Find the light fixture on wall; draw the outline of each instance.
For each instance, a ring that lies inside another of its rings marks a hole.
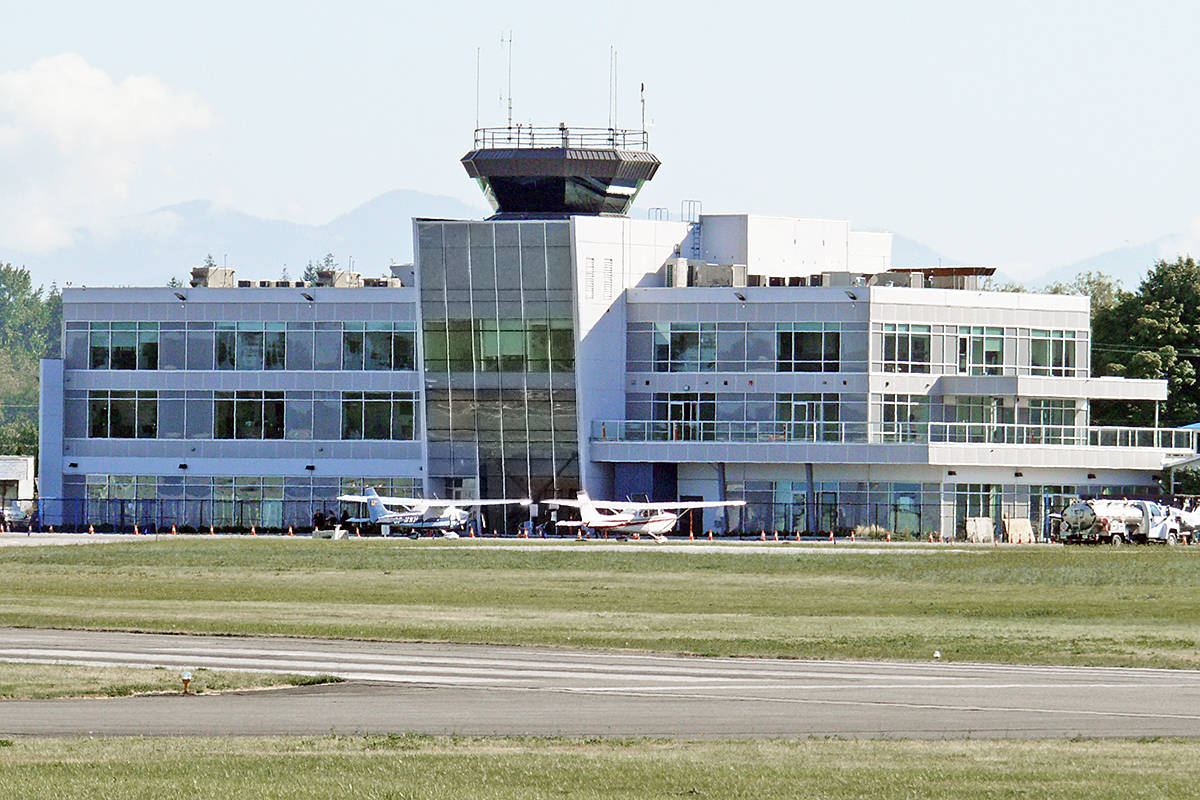
[[[947,473],[948,476],[956,476],[957,472],[954,470],[948,470]]]
[[[1013,476],[1018,478],[1023,477],[1023,473],[1019,471],[1015,471]]]
[[[316,467],[312,464],[307,464],[305,467],[306,470],[311,471],[315,471]]]
[[[187,297],[183,294],[179,292],[174,292],[175,297],[176,297],[182,302],[187,302]]]
[[[1097,477],[1095,473],[1088,473],[1087,476],[1088,479],[1093,480]]]
[[[189,466],[185,463],[180,463],[177,467],[181,470],[187,470]]]

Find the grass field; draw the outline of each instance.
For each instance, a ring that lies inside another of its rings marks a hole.
[[[392,736],[360,738],[202,739],[0,739],[0,783],[8,797],[30,800],[102,796],[107,800],[202,797],[406,799],[441,798],[662,798],[671,797],[772,799],[806,797],[840,800],[851,798],[943,798],[983,800],[1036,797],[1053,799],[1193,798],[1200,771],[1192,741],[917,742],[777,741],[696,742],[475,739]]]
[[[158,668],[141,668],[86,666],[50,664],[0,663],[0,699],[40,699],[58,697],[114,697],[148,693],[177,692],[182,690],[181,671]],[[308,685],[341,681],[331,676],[316,676],[194,669],[188,690],[198,694],[243,689]]]
[[[89,546],[0,549],[0,625],[611,647],[721,655],[927,659],[936,648],[948,660],[1199,667],[1200,656],[1200,551],[1191,548],[951,549],[936,553],[814,553],[806,548],[780,544],[778,553],[677,553],[588,551],[586,545],[547,550],[516,547],[486,550],[465,542],[436,548],[408,540],[314,541],[303,539],[233,539],[221,538]]]

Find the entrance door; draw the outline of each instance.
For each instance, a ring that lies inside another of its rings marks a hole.
[[[668,402],[668,417],[671,433],[670,438],[674,441],[691,441],[699,438],[697,434],[698,406],[696,399],[680,399],[673,397]]]

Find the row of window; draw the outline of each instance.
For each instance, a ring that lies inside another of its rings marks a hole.
[[[955,342],[957,359],[954,366],[959,374],[978,375],[1000,375],[1013,368],[1031,375],[1068,377],[1087,373],[1078,367],[1077,342],[1085,341],[1086,335],[1072,330],[1050,329],[1006,329],[1002,327],[974,326],[938,326],[945,329],[935,333],[930,325],[884,323],[881,327],[882,371],[919,373],[942,372],[950,360],[949,352],[941,359],[936,358],[934,342]]]
[[[865,369],[865,325],[833,323],[677,323],[632,323],[628,326],[626,348],[627,366],[630,371],[682,372],[736,372],[759,371],[794,372],[833,372],[842,370],[844,365],[858,364]]]
[[[629,323],[627,330],[626,359],[629,372],[826,372],[866,370],[866,326],[844,323],[672,323]],[[1086,341],[1086,335],[1072,330],[1040,329],[1010,329],[982,326],[940,326],[888,323],[875,326],[880,358],[875,368],[887,372],[914,373],[954,373],[970,375],[998,375],[1017,370],[1033,375],[1064,376],[1086,375],[1086,367],[1079,366],[1078,344]]]
[[[93,323],[87,328],[67,328],[67,369],[124,370],[366,370],[409,371],[416,369],[416,336],[412,323],[300,323],[262,322],[204,323]]]
[[[88,474],[85,479],[87,498],[97,500],[211,499],[219,501],[290,500],[334,500],[339,494],[360,493],[369,485],[385,496],[419,496],[423,494],[422,479],[410,477],[369,477],[341,478],[278,476],[205,476],[190,474],[155,476]]]
[[[212,393],[211,398],[159,398],[157,391],[88,391],[86,437],[96,439],[204,438],[254,440],[306,440],[321,439],[410,441],[416,438],[417,401],[413,392],[344,392],[336,399],[319,399],[295,393],[253,391]]]

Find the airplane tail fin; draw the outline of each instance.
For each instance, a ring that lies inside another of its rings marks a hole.
[[[377,523],[380,517],[386,513],[386,510],[374,487],[367,487],[365,493],[367,497],[368,515],[372,523]]]
[[[582,522],[585,526],[591,525],[599,520],[601,516],[594,504],[590,500],[590,496],[585,492],[581,491],[576,494],[580,504],[579,508]]]

